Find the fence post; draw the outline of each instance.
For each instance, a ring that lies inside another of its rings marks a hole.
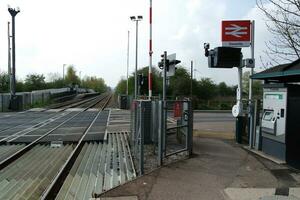
[[[162,151],[163,147],[163,101],[159,101],[158,104],[158,166],[162,166],[163,162],[163,149]]]
[[[188,103],[189,114],[188,129],[188,147],[189,155],[192,155],[193,151],[193,114],[192,103],[190,100]]]
[[[139,132],[140,138],[139,137],[140,141],[140,163],[139,161],[140,167],[140,175],[143,175],[144,173],[144,126],[145,128],[144,119],[144,114],[145,104],[142,100],[140,103],[139,115],[139,119],[138,119],[140,122],[140,134]]]
[[[1,112],[3,112],[3,94],[1,94]]]

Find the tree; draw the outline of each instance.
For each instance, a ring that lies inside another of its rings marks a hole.
[[[201,78],[200,82],[199,80],[198,83],[198,89],[197,93],[196,93],[199,98],[199,99],[203,100],[207,100],[211,99],[216,96],[217,92],[217,87],[215,83],[209,78]]]
[[[65,78],[65,83],[71,86],[79,85],[80,84],[80,80],[78,76],[76,75],[76,71],[73,65],[71,65],[67,68],[67,72]]]
[[[48,82],[46,84],[46,88],[62,88],[66,85],[64,85],[64,81],[60,74],[58,73],[50,73],[46,76],[48,77]]]
[[[218,84],[217,87],[218,95],[222,97],[230,96],[234,96],[235,94],[235,88],[227,86],[228,85],[224,82],[222,82]]]
[[[173,96],[171,97],[184,96],[190,96],[191,79],[190,76],[189,72],[184,68],[181,66],[179,66],[176,70],[174,76],[170,77],[170,83],[167,92],[167,94]]]
[[[98,78],[94,76],[90,77],[85,77],[83,81],[82,82],[82,87],[90,89],[92,89],[97,92],[102,93],[106,92],[108,89],[107,84],[106,86],[105,82],[103,78]]]
[[[266,53],[272,61],[278,64],[283,61],[286,62],[286,61],[291,62],[300,57],[300,0],[256,0],[257,5],[267,18],[266,23],[268,29],[274,36],[274,38],[266,43],[267,49]],[[270,64],[275,64],[271,62]]]
[[[4,72],[1,72],[0,75],[0,93],[7,92],[9,92],[9,82],[10,84],[9,80],[9,76],[8,73]]]
[[[243,94],[247,96],[249,95],[249,83],[250,71],[246,71],[245,73],[244,71],[242,78],[242,82]],[[258,97],[262,96],[262,82],[259,80],[253,80],[252,90],[253,94],[253,96],[257,96]]]
[[[155,68],[153,68],[152,71],[152,86],[153,90],[152,92],[154,96],[158,96],[162,91],[162,77],[160,77],[160,75],[159,71]],[[118,83],[115,89],[115,92],[118,94],[126,94],[127,80],[123,78],[118,82]],[[132,73],[132,75],[130,75],[128,79],[129,85],[128,89],[129,93],[129,95],[134,95],[134,77],[135,73]],[[143,86],[141,88],[141,94],[144,95],[148,95],[148,82],[145,82]],[[148,74],[148,68],[147,66],[137,71],[137,74],[142,74],[145,76],[149,75]]]
[[[43,74],[30,74],[26,76],[25,82],[24,87],[25,85],[25,90],[27,91],[40,90],[45,89],[46,84],[45,82],[45,78]]]

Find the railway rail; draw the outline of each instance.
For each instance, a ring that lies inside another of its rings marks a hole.
[[[50,185],[43,194],[41,198],[43,200],[50,199],[54,199],[58,193],[62,185],[68,174],[68,172],[72,167],[84,145],[83,141],[89,131],[92,127],[96,121],[100,114],[104,109],[110,100],[111,96],[110,94],[103,102],[101,109],[98,112],[96,116],[84,132],[73,151],[71,153],[67,160],[64,164],[61,169],[55,177]],[[92,105],[94,106],[100,102],[99,100],[99,102],[96,102]]]
[[[50,106],[48,107],[42,112],[37,112],[25,111],[14,114],[8,113],[2,117],[0,119],[6,119],[1,121],[0,127],[0,140],[4,138],[1,136],[6,135],[4,134],[10,135],[10,133],[14,132],[16,133],[22,130],[29,128],[33,126],[38,126],[38,124],[42,123],[48,119],[53,117],[58,114],[56,112],[44,114],[43,112],[50,110],[53,109],[58,109],[60,108],[59,112],[61,112],[65,111],[70,108],[80,107],[81,108],[89,107],[89,102],[97,100],[102,95],[98,95],[98,96],[85,99],[68,101]],[[27,114],[30,113],[30,115]]]
[[[47,107],[46,110],[53,109],[60,109],[65,110],[69,108],[72,108],[80,106],[96,99],[100,96],[102,95],[96,95],[98,96],[87,97],[80,99],[75,99],[68,101],[60,103],[55,104]]]
[[[69,112],[57,118],[58,119],[62,117],[63,117],[67,118],[54,127],[49,130],[48,130],[42,135],[37,138],[33,141],[28,144],[27,145],[11,155],[1,161],[0,162],[0,170],[4,169],[7,166],[16,160],[28,151],[34,147],[37,143],[62,126],[77,116],[91,108],[97,103],[101,101],[107,101],[110,99],[111,95],[110,95],[104,94],[106,95],[103,95],[97,99],[97,102],[93,101],[88,104],[85,108],[80,111],[75,111]],[[36,125],[29,130],[24,130],[15,134],[7,136],[7,137],[0,140],[1,144],[6,144],[14,142],[14,140],[18,139],[18,138],[38,129],[45,126],[51,122],[55,121],[55,119],[50,119],[52,120],[46,120],[46,122]]]
[[[0,199],[89,199],[98,195],[103,192],[127,181],[134,179],[136,175],[132,159],[128,141],[128,132],[108,132],[107,127],[110,117],[111,109],[105,109],[111,102],[112,94],[104,94],[92,98],[73,109],[56,110],[55,112],[33,112],[34,114],[39,113],[44,113],[39,120],[34,120],[30,117],[31,124],[24,127],[20,125],[15,128],[6,126],[6,130],[0,128],[0,172]],[[41,118],[48,114],[52,117],[49,118]],[[11,133],[6,136],[3,136],[7,133]]]

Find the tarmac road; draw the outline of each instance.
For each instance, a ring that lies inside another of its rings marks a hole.
[[[213,111],[208,113],[198,112],[194,112],[194,123],[205,122],[231,122],[235,121],[235,119],[230,112],[226,113],[214,112]]]
[[[225,112],[227,113],[215,111],[216,112],[201,112],[198,111],[194,112],[194,124],[193,122],[194,135],[208,137],[227,139],[232,139],[234,138],[235,126],[235,119],[230,112]]]

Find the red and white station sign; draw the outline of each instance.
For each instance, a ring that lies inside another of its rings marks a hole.
[[[251,44],[251,21],[249,20],[240,20],[236,21],[222,21],[222,46],[235,47],[249,47]]]

